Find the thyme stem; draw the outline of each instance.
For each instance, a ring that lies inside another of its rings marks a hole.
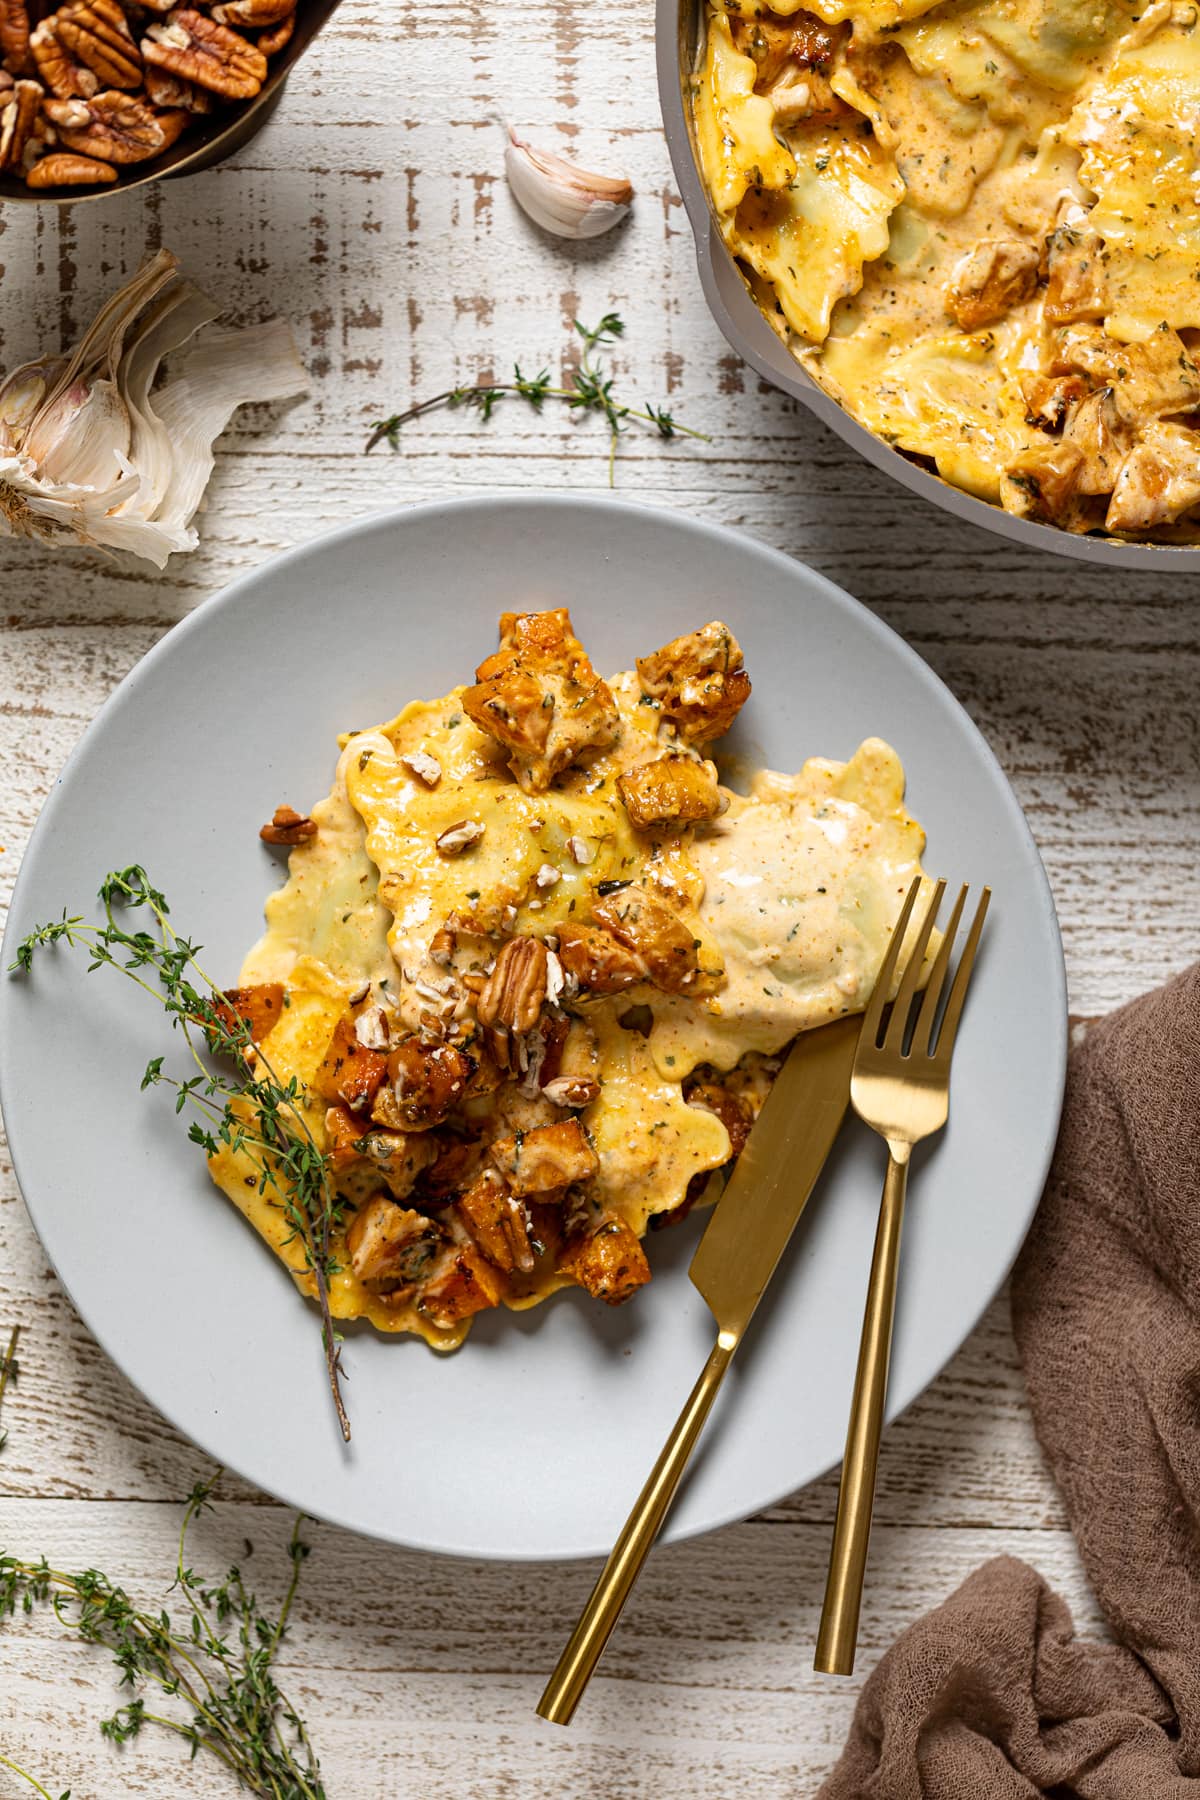
[[[618,314],[609,312],[595,328],[574,321],[584,347],[579,365],[569,385],[553,385],[546,370],[528,378],[515,363],[512,381],[484,382],[446,389],[372,425],[364,451],[368,453],[385,438],[393,450],[399,450],[399,434],[405,426],[439,408],[471,407],[487,422],[500,400],[517,397],[539,411],[546,399],[562,402],[579,415],[598,411],[606,420],[609,431],[609,486],[615,486],[615,465],[620,433],[628,420],[653,428],[663,440],[681,435],[708,442],[706,434],[678,422],[666,409],[647,404],[641,408],[618,401],[613,391],[614,379],[594,357],[624,333],[624,325]]]
[[[187,1134],[212,1159],[224,1145],[232,1154],[246,1154],[257,1173],[259,1192],[275,1196],[302,1248],[318,1301],[327,1374],[338,1425],[345,1442],[352,1436],[341,1393],[340,1347],[330,1308],[331,1232],[339,1211],[326,1157],[316,1143],[303,1111],[304,1093],[295,1078],[282,1083],[262,1049],[252,1044],[249,1028],[225,1001],[222,992],[198,961],[198,947],[177,933],[169,922],[167,902],[138,864],[106,876],[98,893],[106,915],[104,925],[89,925],[80,914],[39,926],[19,946],[11,972],[30,973],[36,952],[61,941],[85,948],[91,956],[89,971],[106,966],[117,970],[158,1001],[184,1038],[197,1073],[183,1080],[163,1072],[161,1055],[148,1062],[141,1086],[164,1085],[174,1090],[177,1114],[189,1107],[196,1115]],[[155,930],[128,930],[116,917],[115,906],[147,909]],[[216,1073],[201,1054],[201,1044],[208,1055],[222,1058],[232,1072]]]
[[[0,1363],[0,1408],[2,1408],[6,1390],[10,1379],[16,1380],[19,1366],[16,1360],[16,1353],[21,1328],[19,1324],[15,1324],[12,1329],[6,1351]],[[7,1431],[0,1428],[0,1451],[4,1448],[7,1441]]]

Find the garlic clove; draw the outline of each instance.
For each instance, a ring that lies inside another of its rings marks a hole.
[[[61,357],[46,357],[20,366],[0,383],[0,444],[13,448],[20,447],[27,429],[49,392],[56,384],[66,366],[66,359]]]
[[[623,175],[607,175],[586,171],[559,155],[534,149],[510,130],[505,156],[506,175],[515,199],[528,216],[552,234],[569,239],[588,239],[604,234],[628,214],[633,197],[632,183]]]

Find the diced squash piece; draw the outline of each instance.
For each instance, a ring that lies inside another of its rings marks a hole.
[[[571,1277],[593,1297],[612,1305],[620,1304],[651,1279],[651,1272],[641,1244],[629,1226],[610,1213],[597,1228],[570,1241],[560,1256],[558,1266],[561,1272]]]
[[[599,1171],[599,1159],[578,1119],[570,1118],[561,1122],[537,1128],[494,1141],[491,1146],[492,1157],[515,1195],[519,1197],[553,1191],[590,1178]]]
[[[388,1060],[386,1055],[361,1045],[355,1034],[355,1018],[347,1012],[337,1022],[324,1058],[313,1080],[314,1091],[331,1104],[340,1103],[356,1113],[368,1110],[387,1075]]]
[[[415,1287],[430,1274],[445,1245],[444,1234],[436,1222],[417,1212],[401,1207],[379,1194],[359,1208],[346,1234],[353,1273],[372,1291],[382,1293]]]

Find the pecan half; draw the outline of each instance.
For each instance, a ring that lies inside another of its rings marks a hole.
[[[98,94],[92,99],[76,98],[45,102],[45,109],[66,148],[84,156],[93,156],[117,165],[136,164],[160,153],[175,141],[189,120],[186,112],[154,114],[146,103],[126,93],[114,90]]]
[[[25,149],[38,117],[43,90],[38,82],[20,79],[7,96],[0,97],[0,169],[17,170],[21,168]]]
[[[74,0],[55,14],[55,33],[61,45],[77,62],[92,70],[102,87],[120,89],[138,88],[142,77],[142,58],[130,32],[124,12],[116,0]]]
[[[25,187],[111,187],[117,178],[117,173],[110,162],[102,162],[96,157],[71,157],[64,152],[52,157],[42,157],[25,176]]]
[[[299,814],[291,806],[284,805],[276,808],[271,821],[260,828],[260,837],[263,841],[277,845],[295,845],[315,837],[319,829],[315,821],[308,816]]]
[[[225,0],[220,4],[212,5],[211,15],[219,23],[226,26],[255,29],[276,25],[295,11],[296,0]]]
[[[41,22],[32,33],[30,40],[30,52],[39,77],[46,88],[62,101],[77,96],[90,99],[99,92],[100,82],[92,70],[74,59],[59,40],[53,18]]]
[[[157,106],[167,108],[181,108],[192,114],[209,114],[217,103],[214,95],[207,90],[157,68],[147,68],[144,72],[145,87],[150,100]]]
[[[29,51],[31,28],[29,11],[25,0],[0,0],[0,54],[16,71],[25,66]]]
[[[267,59],[256,46],[226,26],[188,7],[170,13],[165,24],[150,26],[141,46],[145,61],[230,99],[250,99],[258,93],[267,74]]]
[[[549,962],[545,945],[534,937],[513,937],[504,944],[477,1000],[477,1015],[497,1061],[503,1069],[510,1065],[510,1037],[531,1031],[537,1023],[546,998]]]
[[[296,14],[294,6],[292,11],[275,26],[261,33],[257,41],[260,52],[268,58],[273,57],[289,43],[294,33],[296,20]]]

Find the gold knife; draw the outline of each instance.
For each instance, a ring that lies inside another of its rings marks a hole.
[[[538,1715],[557,1724],[569,1723],[667,1513],[722,1380],[808,1200],[847,1111],[860,1019],[852,1016],[799,1036],[776,1080],[694,1255],[689,1276],[715,1317],[719,1333],[710,1356],[623,1528],[538,1706]]]

